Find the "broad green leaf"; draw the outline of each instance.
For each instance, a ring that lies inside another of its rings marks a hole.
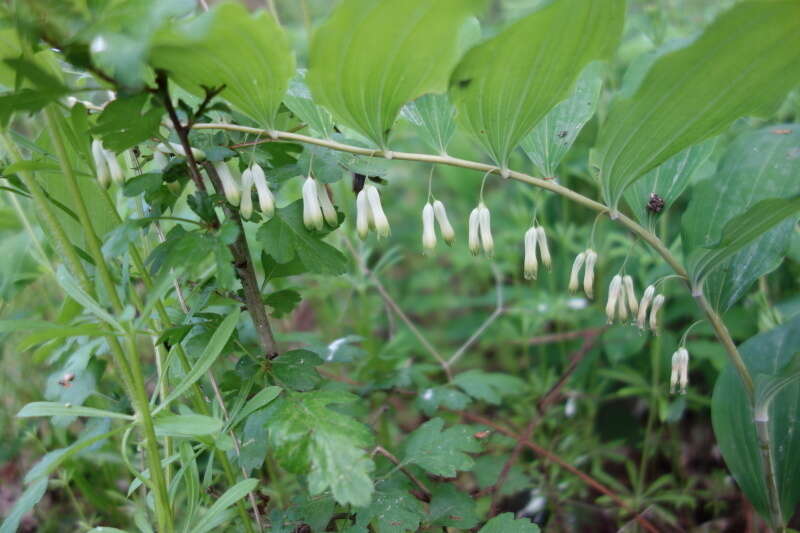
[[[290,289],[283,289],[271,293],[263,298],[263,303],[271,308],[271,315],[278,319],[282,318],[292,312],[302,299],[301,295],[297,291]]]
[[[223,350],[235,330],[241,311],[237,308],[230,313],[222,322],[213,334],[210,340],[201,354],[190,370],[170,392],[154,411],[157,412],[164,408],[181,395],[207,372],[219,356]]]
[[[499,404],[504,396],[520,394],[524,391],[526,386],[524,381],[517,377],[512,375],[497,373],[487,373],[481,370],[476,369],[461,373],[454,378],[453,383],[459,387],[472,397],[495,405]]]
[[[447,154],[447,146],[455,131],[455,110],[446,94],[427,94],[406,105],[402,111],[402,115],[418,129],[423,141],[436,153],[442,155]]]
[[[329,489],[338,503],[363,506],[369,503],[373,490],[373,485],[369,475],[375,465],[363,449],[372,443],[372,436],[368,428],[353,418],[328,408],[329,404],[353,403],[358,397],[347,393],[331,391],[313,391],[305,393],[288,393],[269,406],[270,416],[267,422],[270,443],[276,457],[283,467],[292,472],[308,474],[309,491],[314,495]]]
[[[224,492],[207,511],[201,516],[196,525],[191,529],[192,533],[204,533],[213,530],[221,525],[220,518],[227,509],[256,489],[259,480],[250,478],[241,481]]]
[[[449,74],[458,59],[460,34],[467,20],[483,6],[485,0],[410,0],[396,1],[374,0],[344,0],[314,35],[311,43],[308,83],[316,101],[329,109],[337,121],[356,130],[385,150],[392,126],[403,105],[426,93],[446,91]]]
[[[614,53],[623,29],[625,0],[556,0],[513,24],[495,37],[472,48],[459,63],[450,80],[450,97],[457,110],[457,120],[480,141],[498,165],[506,169],[509,156],[519,143],[554,106],[568,97],[576,79],[589,62],[610,57]]]
[[[433,492],[427,521],[433,526],[452,527],[462,530],[466,530],[476,525],[480,521],[475,511],[475,501],[467,494],[458,490],[453,484],[437,486]]]
[[[28,487],[14,504],[5,519],[0,526],[0,533],[15,533],[18,529],[19,524],[24,515],[31,511],[35,505],[39,502],[46,492],[48,484],[48,479],[43,477]]]
[[[333,119],[328,111],[314,102],[312,98],[310,90],[305,82],[305,71],[300,71],[296,77],[290,82],[288,90],[284,98],[284,102],[289,109],[302,121],[322,137],[328,139],[333,135],[334,131]]]
[[[92,129],[92,133],[100,137],[105,147],[115,152],[120,152],[157,135],[162,116],[165,111],[146,92],[128,97],[121,97],[110,102],[98,116],[96,126]]]
[[[800,139],[800,129],[790,125],[778,125],[744,133],[735,139],[726,152],[715,175],[699,183],[693,190],[689,207],[682,217],[682,239],[685,256],[690,257],[693,251],[713,245],[720,240],[724,226],[736,216],[744,213],[759,201],[770,198],[787,198],[800,193],[800,182],[796,177],[800,171],[800,153],[796,150]],[[768,232],[724,262],[705,282],[704,289],[711,303],[720,310],[726,310],[739,300],[757,278],[770,272],[779,265],[788,248],[793,228],[793,221],[787,220]]]
[[[800,195],[792,198],[778,198],[763,200],[752,206],[748,211],[731,219],[723,228],[721,240],[707,250],[697,250],[690,258],[690,272],[694,286],[700,286],[708,275],[740,250],[788,218],[795,217],[800,211]]]
[[[439,418],[434,418],[417,428],[406,440],[403,463],[415,463],[432,474],[447,477],[454,477],[458,471],[471,469],[475,461],[466,453],[476,453],[481,451],[481,445],[473,436],[474,430],[464,425],[453,426],[443,431],[444,421]]]
[[[222,421],[216,418],[208,416],[196,414],[184,414],[176,415],[171,414],[154,417],[154,422],[156,434],[163,437],[193,437],[209,435],[219,432],[223,426]]]
[[[264,247],[265,252],[280,264],[288,263],[297,257],[307,271],[321,274],[338,275],[346,272],[348,264],[347,260],[342,253],[330,245],[321,240],[321,235],[307,229],[303,223],[302,212],[302,201],[298,200],[286,207],[278,209],[274,217],[258,229],[257,237]]]
[[[366,507],[357,511],[356,524],[367,528],[371,523],[373,530],[383,533],[402,533],[419,531],[419,527],[424,517],[424,507],[422,503],[409,493],[406,487],[399,487],[391,486],[384,488],[379,486],[371,503]],[[391,484],[391,482],[385,482],[380,485]]]
[[[754,415],[739,377],[732,366],[728,365],[717,380],[712,399],[712,419],[714,432],[727,466],[748,499],[764,518],[768,517],[767,495],[758,443],[753,422]],[[800,499],[800,478],[796,475],[800,468],[800,418],[796,415],[800,409],[800,383],[795,382],[779,390],[769,408],[769,429],[776,468],[776,479],[784,515],[790,517]],[[740,352],[751,375],[777,375],[800,350],[800,317],[796,317],[784,325],[751,338],[740,346]]]
[[[526,518],[515,519],[513,513],[503,513],[489,520],[477,533],[540,533],[539,527]]]
[[[539,175],[546,177],[554,177],[559,164],[571,147],[582,129],[595,113],[600,96],[603,83],[603,74],[605,67],[602,62],[593,62],[586,67],[577,80],[572,95],[552,109],[521,142],[522,149],[533,163]]]
[[[30,417],[69,416],[99,417],[120,419],[130,421],[135,420],[134,416],[122,413],[82,406],[73,406],[69,404],[52,402],[33,402],[25,405],[17,414],[17,417],[23,418]]]
[[[766,2],[741,2],[719,17],[689,46],[661,57],[652,67],[632,97],[618,99],[612,106],[598,140],[597,157],[604,196],[610,207],[616,209],[625,189],[644,174],[687,147],[720,133],[735,119],[742,116],[768,114],[775,110],[787,92],[800,83],[800,2],[779,0]]]
[[[283,353],[272,362],[272,370],[275,376],[278,380],[294,390],[305,391],[312,389],[322,380],[315,367],[324,362],[314,353],[308,350],[299,349],[288,351]]]
[[[225,2],[191,20],[182,23],[156,34],[150,54],[150,64],[155,68],[164,70],[180,85],[191,92],[202,94],[202,87],[226,87],[220,95],[235,107],[267,128],[274,129],[278,110],[289,83],[295,72],[294,57],[286,34],[270,14],[264,11],[251,15],[244,6],[238,3]]]
[[[419,394],[415,403],[428,416],[433,415],[441,405],[449,409],[458,410],[462,410],[472,401],[470,397],[454,388],[446,386],[440,386],[426,389]]]
[[[651,194],[655,194],[664,200],[665,205],[664,209],[670,209],[688,186],[695,172],[706,162],[713,152],[717,142],[715,138],[685,149],[646,174],[640,179],[633,183],[624,193],[626,202],[639,221],[643,223],[647,222],[652,229],[658,216],[647,209]]]

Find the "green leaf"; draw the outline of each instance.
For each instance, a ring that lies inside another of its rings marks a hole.
[[[416,127],[422,139],[435,153],[443,155],[447,154],[447,146],[455,131],[455,109],[450,102],[447,94],[427,94],[406,105],[402,111],[402,115]]]
[[[468,495],[459,491],[454,485],[438,485],[433,492],[430,504],[428,521],[432,526],[452,527],[464,530],[471,528],[478,523],[479,519],[475,511],[475,501]]]
[[[194,414],[187,414],[175,415],[171,414],[158,416],[154,418],[155,429],[157,436],[166,437],[194,437],[208,435],[219,432],[222,428],[223,424],[221,420],[209,416]]]
[[[128,97],[121,97],[114,100],[107,105],[98,117],[96,126],[92,129],[92,133],[99,136],[106,148],[115,152],[120,152],[147,140],[151,137],[156,136],[164,110],[146,92]]]
[[[190,370],[170,392],[154,411],[155,413],[163,409],[180,396],[192,385],[203,376],[204,376],[222,352],[229,340],[235,330],[240,314],[240,311],[237,307],[225,318],[213,334],[210,340],[201,354]]]
[[[800,213],[800,195],[790,198],[778,198],[763,200],[754,205],[746,212],[735,217],[725,224],[720,241],[706,250],[699,250],[690,257],[690,269],[693,285],[700,286],[709,274],[737,252],[789,217],[793,217]]]
[[[192,533],[204,533],[222,525],[219,517],[224,516],[223,512],[254,490],[258,485],[258,479],[245,479],[230,488],[218,498],[215,502],[200,518],[197,523],[192,529]]]
[[[768,520],[767,488],[765,484],[759,447],[753,422],[754,414],[737,373],[729,363],[717,380],[712,399],[712,419],[714,432],[727,466],[748,499],[763,517]],[[777,484],[784,516],[790,516],[800,499],[800,478],[796,475],[800,468],[800,419],[796,416],[800,407],[800,383],[795,382],[779,390],[770,405],[768,427],[773,448]],[[781,326],[751,338],[740,346],[740,352],[751,375],[778,375],[800,349],[800,316]]]
[[[278,291],[272,292],[263,299],[264,304],[268,305],[272,310],[271,316],[279,319],[291,313],[300,302],[302,298],[299,292],[291,289],[284,289]]]
[[[107,439],[112,436],[120,432],[128,426],[121,426],[113,430],[99,433],[91,431],[67,447],[51,451],[45,454],[26,474],[24,479],[25,483],[30,483],[43,476],[47,477],[66,461],[92,446]],[[107,425],[99,425],[99,427],[107,427]]]
[[[46,492],[48,484],[48,479],[43,477],[28,487],[14,504],[0,527],[0,533],[15,533],[18,529],[19,524],[24,515],[31,511],[35,505],[39,502]]]
[[[439,418],[433,418],[419,427],[406,439],[404,462],[417,464],[430,473],[446,477],[454,477],[459,470],[470,470],[475,462],[466,452],[476,453],[481,451],[481,445],[473,436],[474,430],[464,425],[453,426],[443,431],[444,421]]]
[[[612,106],[598,141],[598,158],[604,197],[614,210],[626,188],[644,174],[687,147],[720,133],[735,119],[742,116],[769,114],[776,109],[788,91],[800,83],[800,4],[793,1],[749,2],[739,3],[716,19],[693,44],[658,59],[632,97],[618,99]]]
[[[274,128],[278,110],[290,79],[294,74],[294,58],[286,33],[265,10],[252,16],[242,4],[226,2],[195,18],[158,33],[155,37],[150,55],[150,63],[155,68],[166,70],[171,78],[190,92],[202,94],[202,87],[226,86],[221,95],[235,107],[269,129]]]
[[[540,529],[527,518],[515,519],[513,513],[503,513],[489,520],[477,533],[539,533]]]
[[[284,98],[284,102],[289,109],[302,121],[322,137],[328,139],[333,135],[334,131],[333,119],[328,111],[314,102],[310,90],[305,82],[305,72],[301,71],[296,78],[290,82],[288,91]]]
[[[446,386],[440,386],[426,389],[419,394],[415,403],[428,417],[436,412],[441,404],[449,409],[458,410],[462,410],[472,401],[470,397],[463,393],[453,388]]]
[[[119,419],[131,421],[135,420],[134,416],[116,412],[81,406],[73,406],[69,404],[52,402],[32,402],[24,406],[17,414],[18,418],[34,417],[67,416],[102,417]]]
[[[519,378],[508,374],[492,373],[488,373],[476,369],[459,374],[454,378],[453,383],[458,386],[468,394],[477,399],[482,400],[495,405],[499,404],[504,396],[521,394],[525,390],[526,386],[525,382]]]
[[[390,131],[398,113],[406,103],[426,93],[445,91],[450,71],[458,60],[460,31],[469,17],[476,13],[483,4],[484,0],[405,0],[401,2],[374,0],[345,0],[316,32],[311,43],[308,82],[315,100],[329,109],[336,120],[356,130],[385,150]]]
[[[300,391],[305,391],[313,389],[322,379],[314,367],[324,363],[316,354],[307,350],[299,349],[289,351],[282,354],[272,362],[272,370],[276,378],[291,388]]]
[[[596,111],[603,83],[604,64],[600,62],[592,62],[583,71],[577,80],[571,96],[557,105],[541,120],[531,132],[522,139],[521,146],[541,176],[548,177],[555,176],[559,164],[573,144],[584,126],[592,117]]]
[[[369,506],[358,511],[355,525],[366,527],[372,523],[373,530],[383,533],[404,533],[409,531],[414,532],[419,531],[419,527],[424,515],[424,508],[421,502],[414,497],[404,488],[391,487],[387,490],[378,490]]]
[[[308,272],[333,275],[338,275],[347,272],[348,262],[341,252],[321,240],[319,235],[307,229],[303,223],[302,212],[302,201],[299,200],[283,208],[278,209],[274,217],[258,229],[257,237],[264,247],[266,253],[270,255],[277,263],[284,264],[291,262],[296,256]]]
[[[712,246],[720,240],[724,226],[736,216],[744,213],[759,201],[770,198],[786,198],[800,194],[800,182],[795,178],[800,171],[800,152],[796,151],[800,140],[800,130],[792,125],[779,125],[746,132],[736,138],[727,149],[716,173],[710,178],[699,183],[693,190],[689,207],[682,217],[682,241],[685,256],[691,257],[693,251]],[[788,248],[793,228],[793,221],[787,220],[763,235],[727,260],[710,274],[703,287],[712,304],[724,312],[742,297],[756,279],[777,268]]]
[[[240,422],[256,411],[264,407],[274,400],[279,395],[282,390],[280,387],[274,386],[268,386],[257,393],[251,398],[246,403],[239,414],[238,414],[231,425],[235,427]]]
[[[625,6],[624,0],[608,0],[601,2],[589,0],[556,0],[513,24],[493,38],[471,49],[455,69],[450,82],[450,97],[457,110],[457,120],[480,141],[498,165],[506,169],[510,154],[539,121],[558,103],[568,97],[577,77],[589,62],[610,57],[615,50],[623,29]]]
[[[329,404],[351,403],[359,398],[348,393],[331,391],[315,391],[304,393],[289,393],[272,404],[267,410],[272,410],[268,425],[270,443],[277,459],[283,467],[292,472],[308,474],[309,491],[314,495],[329,489],[338,503],[363,506],[369,503],[373,490],[373,485],[369,475],[375,465],[363,449],[372,444],[372,437],[368,428],[351,417],[328,408]]]

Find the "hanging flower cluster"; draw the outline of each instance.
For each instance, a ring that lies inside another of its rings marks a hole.
[[[242,173],[242,197],[240,207],[240,212],[244,219],[250,219],[253,211],[252,194],[252,187],[255,186],[260,210],[262,217],[266,220],[270,219],[274,215],[275,205],[274,198],[268,186],[265,174],[262,168],[258,164],[254,163]]]
[[[671,366],[670,389],[671,394],[676,392],[676,386],[679,386],[680,394],[685,394],[687,389],[689,380],[688,375],[689,354],[687,349],[682,345],[672,356]]]
[[[525,279],[536,279],[538,274],[538,267],[537,248],[541,258],[542,262],[549,271],[552,266],[552,262],[547,239],[544,227],[532,225],[526,232],[523,239],[524,245],[523,271]]]
[[[422,240],[423,250],[427,252],[432,251],[436,245],[435,223],[438,223],[440,232],[447,245],[451,245],[455,239],[455,233],[448,219],[444,205],[441,201],[436,200],[432,203],[428,201],[423,208],[422,215],[423,231]]]
[[[365,239],[370,229],[374,229],[379,238],[386,238],[390,233],[390,226],[382,207],[379,192],[376,187],[370,184],[366,184],[357,195],[356,204],[356,220],[357,232],[360,238]]]
[[[121,167],[114,153],[104,148],[102,142],[98,139],[94,139],[91,145],[91,149],[98,182],[104,188],[108,188],[112,180],[115,184],[122,184],[125,180],[125,176]]]
[[[470,252],[474,255],[479,254],[481,247],[485,254],[489,257],[493,256],[494,246],[491,231],[491,216],[489,210],[483,202],[480,202],[478,206],[472,210],[468,223],[468,244]]]
[[[325,185],[319,182],[309,175],[305,181],[302,188],[303,206],[303,218],[305,226],[309,229],[322,230],[325,223],[334,228],[338,223],[338,216],[329,196]]]

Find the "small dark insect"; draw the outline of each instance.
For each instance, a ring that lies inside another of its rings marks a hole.
[[[61,386],[66,388],[71,386],[72,382],[75,378],[75,374],[73,373],[66,373],[58,380],[58,384]]]
[[[459,80],[458,83],[459,88],[465,89],[466,88],[469,86],[472,80],[473,79],[462,79],[464,80]]]
[[[651,193],[646,208],[651,212],[655,214],[659,213],[664,209],[665,205],[665,201],[660,196],[655,193]]]
[[[557,136],[560,138],[562,138],[566,137],[568,132],[565,130],[561,130],[563,131],[558,132]]]

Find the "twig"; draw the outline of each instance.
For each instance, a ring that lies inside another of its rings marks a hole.
[[[400,471],[404,474],[416,485],[420,492],[419,499],[425,502],[431,502],[431,494],[428,488],[406,467],[390,452],[381,446],[376,446],[372,453],[373,455],[377,453],[385,457],[390,461],[397,466]]]
[[[447,362],[448,366],[454,365],[463,355],[480,337],[491,324],[505,311],[504,306],[503,283],[502,274],[496,264],[492,263],[491,266],[495,279],[496,285],[496,307],[493,312],[482,324],[452,356]]]
[[[534,346],[558,343],[564,341],[590,337],[594,337],[604,332],[607,328],[604,326],[597,328],[591,328],[580,330],[543,335],[531,338],[527,340],[519,341],[520,344],[524,344],[530,346]]]

